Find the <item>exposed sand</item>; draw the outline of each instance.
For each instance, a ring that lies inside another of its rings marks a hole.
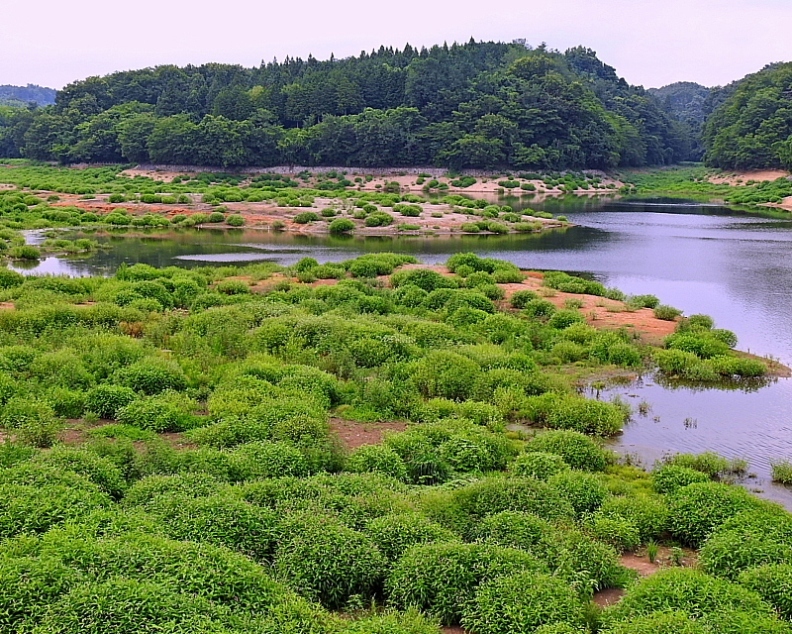
[[[341,213],[337,216],[352,219],[356,226],[355,235],[387,236],[429,233],[436,235],[462,235],[461,226],[466,223],[478,221],[482,217],[457,212],[449,204],[431,203],[421,203],[422,212],[420,217],[402,216],[386,208],[381,209],[394,216],[393,224],[382,227],[365,227],[364,222]],[[282,231],[307,235],[328,234],[331,218],[305,224],[294,223],[295,217],[302,212],[311,211],[317,213],[325,207],[334,207],[340,212],[347,206],[346,212],[352,211],[350,207],[337,199],[316,197],[313,208],[280,207],[270,202],[230,202],[223,205],[229,212],[238,212],[246,219],[245,228],[271,229],[274,222],[283,223]],[[178,215],[189,216],[198,213],[210,213],[217,209],[201,201],[199,195],[192,195],[192,204],[148,204],[137,202],[109,203],[109,195],[101,194],[94,199],[86,200],[75,194],[58,194],[60,200],[52,205],[56,207],[76,207],[84,211],[104,215],[123,208],[133,215],[153,213],[169,218]],[[556,220],[531,217],[524,217],[523,221],[534,223],[539,227],[538,231],[569,226]],[[415,225],[418,229],[408,230],[398,228],[402,225]],[[222,224],[213,224],[212,227],[222,227]]]
[[[664,338],[674,333],[676,328],[676,321],[661,320],[655,317],[651,309],[644,308],[636,310],[629,310],[624,302],[607,299],[599,296],[568,293],[542,287],[542,273],[531,272],[526,280],[518,284],[503,284],[507,299],[516,292],[522,290],[532,290],[559,308],[563,308],[566,300],[576,300],[582,302],[580,310],[585,316],[588,323],[596,328],[613,329],[625,328],[632,332],[645,343],[652,345],[662,345]]]
[[[743,171],[710,176],[709,181],[715,184],[727,184],[733,186],[746,185],[749,181],[762,182],[767,182],[790,176],[790,172],[779,170],[757,170],[753,171]]]

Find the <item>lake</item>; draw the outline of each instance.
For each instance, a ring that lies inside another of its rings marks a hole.
[[[629,294],[651,293],[688,314],[705,313],[714,317],[718,326],[732,330],[739,336],[739,349],[779,358],[786,365],[792,364],[792,220],[775,220],[717,206],[667,201],[568,200],[531,204],[532,207],[566,215],[575,226],[566,230],[536,235],[383,238],[315,237],[250,230],[219,231],[206,229],[128,238],[116,237],[100,238],[110,248],[82,259],[47,258],[22,272],[79,275],[111,274],[122,263],[143,262],[157,266],[196,266],[271,261],[289,265],[308,255],[322,261],[346,260],[365,252],[388,251],[411,253],[428,263],[444,262],[453,252],[474,251],[484,256],[509,260],[526,269],[557,269],[590,275]],[[633,385],[608,389],[601,397],[621,396],[634,406],[645,400],[652,408],[647,416],[636,415],[617,442],[618,450],[638,455],[648,465],[667,452],[713,450],[726,456],[746,458],[757,476],[750,486],[792,507],[792,491],[768,483],[770,461],[792,457],[792,380],[782,379],[755,391],[663,387],[649,375]],[[507,201],[521,208],[530,203],[523,199]]]

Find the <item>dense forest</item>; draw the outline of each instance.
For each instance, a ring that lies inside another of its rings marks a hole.
[[[45,106],[55,104],[56,92],[54,89],[29,84],[24,87],[8,85],[0,85],[0,105],[7,105],[19,107],[34,104],[37,106]]]
[[[146,162],[230,167],[286,164],[380,166],[434,165],[456,169],[510,167],[525,169],[604,168],[671,164],[689,157],[692,144],[690,123],[669,114],[658,100],[642,88],[631,86],[590,50],[578,46],[563,53],[516,43],[472,42],[419,50],[408,45],[402,50],[387,48],[342,60],[287,59],[253,68],[216,64],[184,67],[168,66],[119,73],[72,83],[58,93],[55,105],[37,110],[0,110],[0,155],[64,162]]]
[[[779,168],[792,169],[792,63],[769,65],[762,70],[728,86],[720,91],[722,104],[713,112],[704,129],[703,140],[707,150],[705,160],[709,165],[729,169]]]

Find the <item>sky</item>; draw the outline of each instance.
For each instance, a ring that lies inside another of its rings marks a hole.
[[[792,61],[792,39],[787,32],[792,21],[792,0],[500,0],[496,3],[405,0],[398,2],[372,2],[368,0],[305,0],[275,3],[265,0],[225,0],[218,2],[175,0],[140,0],[119,3],[97,0],[0,0],[0,84],[36,84],[57,88],[85,77],[164,64],[220,62],[250,66],[285,57],[347,57],[382,45],[402,48],[406,42],[418,47],[470,39],[508,41],[523,37],[532,46],[543,43],[560,50],[581,44],[594,50],[632,84],[657,87],[678,81],[694,81],[708,86],[723,85],[776,61]]]

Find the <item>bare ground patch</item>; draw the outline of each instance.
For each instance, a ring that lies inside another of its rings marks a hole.
[[[407,423],[396,422],[366,423],[339,418],[330,418],[330,428],[346,449],[352,450],[362,446],[380,444],[386,432],[403,432],[407,427]]]

